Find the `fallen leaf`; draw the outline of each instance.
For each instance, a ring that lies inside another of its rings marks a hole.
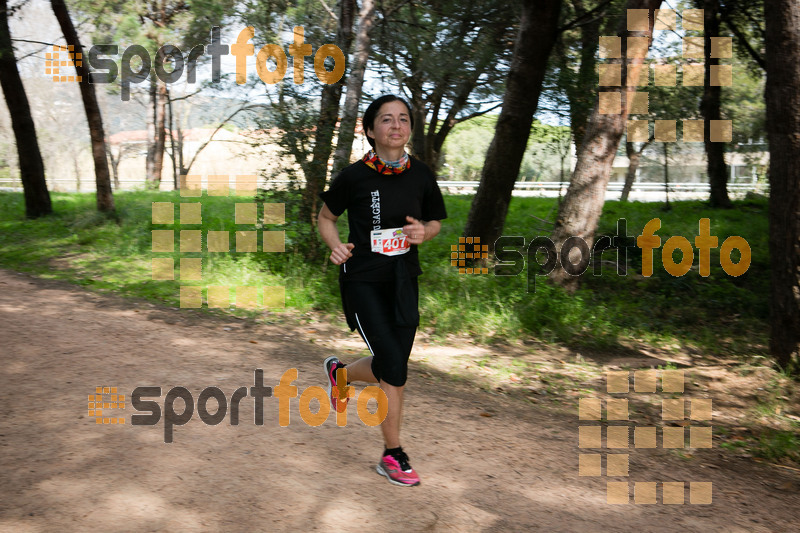
[[[254,344],[258,344],[258,342],[254,340],[250,340],[249,342]]]
[[[487,412],[482,412],[481,411],[480,416],[487,417],[492,417],[495,416],[491,413]]]

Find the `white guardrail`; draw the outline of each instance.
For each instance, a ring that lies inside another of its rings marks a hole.
[[[535,193],[539,191],[566,192],[570,182],[516,182],[513,191]],[[440,179],[438,183],[440,188],[452,194],[465,194],[474,193],[479,185],[479,181],[453,181]],[[668,185],[669,193],[706,193],[710,191],[710,185],[706,183],[693,183],[675,182]],[[63,178],[47,179],[48,188],[64,192],[76,192],[76,180]],[[663,193],[665,189],[664,183],[652,182],[638,182],[633,184],[631,192],[642,192]],[[765,191],[766,186],[754,183],[729,183],[726,188],[730,192]],[[0,191],[22,191],[19,180],[0,180]],[[144,182],[140,180],[120,180],[121,190],[127,190],[144,187]],[[287,180],[270,180],[266,185],[271,189],[284,189],[294,182]],[[610,182],[607,187],[607,192],[622,192],[624,182]],[[88,178],[80,182],[90,187],[81,187],[82,192],[94,192],[94,178]],[[161,190],[172,190],[172,182],[162,181]],[[71,186],[58,186],[62,184]]]
[[[568,188],[570,182],[516,182],[513,190],[522,191],[530,191],[545,190],[556,191],[560,189],[564,191]],[[669,183],[668,188],[670,192],[710,192],[710,185],[706,183],[691,183],[675,182]],[[458,181],[438,180],[439,188],[477,189],[479,181]],[[646,191],[663,192],[665,188],[664,183],[652,182],[637,182],[632,185],[632,191]],[[756,183],[729,183],[727,187],[729,191],[753,191],[759,188]],[[621,192],[624,186],[624,182],[610,182],[607,187],[607,191],[616,192]]]

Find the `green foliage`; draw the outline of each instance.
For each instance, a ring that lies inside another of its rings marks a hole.
[[[255,121],[261,129],[277,128],[281,132],[275,141],[280,148],[283,155],[291,156],[303,174],[309,173],[312,153],[314,136],[308,134],[315,126],[318,119],[318,105],[317,98],[310,95],[302,87],[291,84],[283,84],[278,89],[278,94],[276,98],[271,97],[265,113],[255,117]],[[288,175],[290,179],[296,179],[300,177],[296,172],[294,167],[279,169],[282,174]]]
[[[544,91],[540,103],[540,109],[544,102],[549,102],[548,111],[567,119],[577,130],[578,124],[584,124],[595,104],[598,79],[596,69],[600,36],[608,36],[616,34],[620,18],[623,14],[627,3],[621,0],[598,0],[586,2],[565,2],[562,7],[562,25],[569,28],[561,32],[553,52],[543,87]],[[592,11],[592,16],[587,16],[588,11]]]
[[[68,3],[74,18],[90,18],[93,24],[93,42],[98,43],[115,43],[124,48],[132,44],[145,45],[152,57],[159,46],[165,44],[173,44],[186,52],[193,46],[200,43],[207,43],[212,26],[219,25],[232,11],[235,3],[231,0],[217,0],[165,1],[159,4],[154,4],[140,0],[127,1],[121,0],[70,0]]]
[[[722,112],[725,117],[731,119],[736,126],[733,132],[734,142],[740,145],[744,144],[751,140],[757,141],[765,139],[766,125],[766,113],[764,95],[765,78],[762,72],[754,73],[746,68],[738,61],[733,68],[733,86],[723,88]],[[765,145],[759,145],[757,149],[761,151],[765,150]],[[741,146],[740,149],[746,148]]]
[[[454,128],[445,141],[443,149],[445,161],[452,178],[458,180],[478,180],[484,163],[485,156],[494,133],[497,115],[484,115],[459,124]]]
[[[426,1],[397,4],[391,16],[385,16],[374,32],[370,57],[378,67],[378,74],[391,80],[391,86],[400,88],[400,94],[407,95],[416,119],[412,141],[414,154],[436,169],[440,162],[440,151],[452,125],[465,116],[480,112],[499,100],[506,77],[516,31],[514,3],[479,0],[467,3],[454,0]]]
[[[312,230],[311,226],[307,220],[303,220],[300,215],[301,209],[301,198],[302,192],[295,182],[288,190],[278,191],[260,191],[256,197],[256,202],[284,203],[286,223],[276,228],[285,231],[286,249],[292,256],[296,255],[308,259],[321,261],[325,258],[321,255],[313,256],[319,253],[319,247],[312,245],[318,239],[316,230]],[[284,258],[272,255],[268,257],[270,268],[277,269],[282,272],[285,264]],[[346,224],[346,214],[342,221]]]
[[[455,180],[479,181],[488,147],[494,137],[497,115],[483,115],[458,124],[448,136],[444,143],[443,154],[451,178]],[[550,181],[559,179],[559,156],[568,154],[569,128],[547,125],[535,120],[532,126],[527,148],[520,167],[520,179],[524,181]]]
[[[131,45],[140,45],[146,49],[151,59],[150,80],[154,79],[157,51],[161,46],[169,44],[178,47],[186,57],[194,46],[209,43],[211,28],[220,25],[234,12],[235,4],[234,0],[164,0],[158,4],[141,0],[69,0],[68,4],[73,21],[88,20],[92,29],[90,39],[83,39],[83,45],[88,49],[91,44],[114,44],[119,46],[119,55],[110,57],[117,62],[120,70],[123,51]],[[121,79],[118,75],[116,82],[105,86],[109,92],[118,92]],[[130,66],[135,72],[141,68],[141,60],[135,55]],[[200,63],[208,61],[208,55],[202,55],[197,59]],[[172,57],[167,57],[166,63],[172,63]],[[168,73],[172,66],[165,66]]]
[[[800,438],[797,431],[767,430],[758,436],[757,444],[752,449],[754,455],[772,461],[779,461],[784,459],[788,459],[796,463],[800,463]]]
[[[740,453],[745,452],[753,456],[761,458],[771,462],[795,464],[800,463],[800,437],[798,431],[800,427],[795,427],[790,430],[768,428],[761,430],[757,430],[755,434],[748,434],[739,437],[734,440],[727,440],[720,443],[718,447]],[[715,431],[719,432],[722,428],[715,427]]]

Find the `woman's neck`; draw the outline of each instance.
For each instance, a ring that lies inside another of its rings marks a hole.
[[[401,159],[405,153],[405,151],[403,148],[397,149],[388,149],[381,147],[376,147],[375,151],[380,158],[384,161],[397,161]]]

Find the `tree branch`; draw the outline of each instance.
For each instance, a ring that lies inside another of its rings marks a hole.
[[[570,22],[559,28],[557,31],[561,33],[579,25],[584,23],[580,21],[582,21],[585,18],[590,16],[604,8],[614,0],[605,0],[590,10],[581,15],[574,19]],[[592,21],[587,21],[585,23],[588,23]]]
[[[187,173],[194,163],[200,152],[211,142],[218,131],[229,121],[240,112],[265,106],[262,104],[254,104],[252,105],[243,105],[237,109],[221,122],[216,128],[211,135],[198,149],[185,169]]]
[[[54,46],[57,44],[55,43],[47,42],[32,40],[23,39],[15,38],[11,38],[12,43],[13,42],[24,42],[28,43],[39,44],[49,46]]]
[[[325,2],[324,0],[319,0],[320,3],[334,20],[338,22],[339,21],[339,17],[333,12]]]
[[[201,92],[202,92],[203,89],[201,88],[192,93],[178,97],[174,98],[170,97],[170,101],[174,102],[177,101],[187,99]]]
[[[751,57],[758,65],[762,70],[766,70],[766,66],[764,58],[751,46],[748,40],[735,23],[731,19],[726,9],[721,9],[720,12],[724,22],[736,37],[740,45],[742,45]]]
[[[466,116],[454,119],[454,124],[457,124],[485,114],[497,108],[502,106],[502,102],[500,102],[495,105],[485,110],[472,113]]]
[[[399,2],[390,8],[388,9],[384,9],[383,2],[379,2],[379,8],[383,15],[384,19],[389,17],[401,8],[407,4],[411,4],[411,0],[404,0],[406,1]]]

